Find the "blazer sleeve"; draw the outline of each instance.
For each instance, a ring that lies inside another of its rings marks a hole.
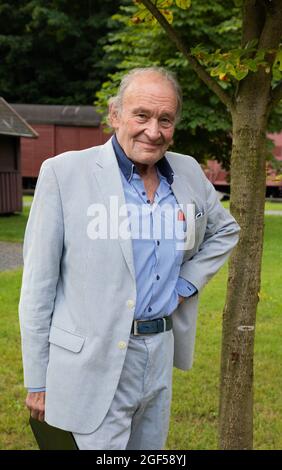
[[[205,187],[206,199],[206,214],[203,215],[206,221],[206,225],[204,238],[197,251],[192,258],[184,262],[181,267],[179,276],[189,281],[200,291],[225,262],[238,241],[240,228],[233,216],[227,210],[223,208],[218,198],[216,191],[213,186],[200,169],[202,181]]]
[[[22,343],[22,350],[24,373],[24,383],[26,387],[33,388],[45,387],[46,373],[49,357],[49,333],[60,270],[60,264],[63,247],[64,231],[62,205],[58,183],[51,163],[52,159],[48,159],[42,164],[39,175],[32,205],[25,233],[23,251],[24,266],[19,306],[19,314]]]

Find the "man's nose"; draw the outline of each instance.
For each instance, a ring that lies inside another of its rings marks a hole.
[[[148,123],[147,124],[146,129],[145,131],[147,136],[152,140],[156,140],[160,138],[161,136],[160,130],[159,127],[159,123],[157,119],[150,119]]]

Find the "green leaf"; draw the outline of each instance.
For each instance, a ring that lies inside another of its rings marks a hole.
[[[173,3],[173,0],[158,0],[156,4],[157,8],[159,9],[163,9],[171,7]]]
[[[151,14],[149,10],[148,10],[142,5],[138,11],[137,11],[132,19],[132,22],[136,24],[141,23],[139,22],[153,23],[153,25],[157,21],[153,15]]]
[[[253,72],[257,72],[258,69],[258,65],[255,60],[251,59],[247,59],[249,60],[246,60],[246,63],[250,71],[251,70]]]
[[[238,81],[243,80],[248,74],[248,69],[243,68],[240,70],[236,70],[235,76]]]
[[[137,11],[131,21],[135,24],[142,23],[146,23],[154,25],[158,23],[156,18],[152,15],[148,9],[142,4],[141,6],[140,4],[138,11]],[[160,0],[156,2],[156,5],[159,10],[159,11],[166,19],[170,25],[173,21],[173,13],[169,8],[172,4],[172,0]]]
[[[279,49],[276,56],[275,63],[278,64],[279,64],[278,70],[281,72],[282,72],[282,49]]]
[[[173,14],[171,10],[165,10],[161,9],[160,11],[164,17],[165,17],[168,22],[168,23],[172,24],[173,20]]]
[[[190,8],[191,4],[191,0],[176,0],[176,5],[180,8],[185,10],[186,9]]]

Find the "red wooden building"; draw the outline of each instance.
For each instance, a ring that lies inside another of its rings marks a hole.
[[[33,142],[33,138],[37,137],[37,133],[32,128],[4,99],[0,97],[0,214],[6,214],[22,210],[22,184],[21,169],[20,146],[20,138],[24,138],[28,142]]]
[[[216,188],[218,190],[224,193],[229,193],[230,191],[229,175],[227,171],[223,169],[218,161],[214,160],[209,160],[205,169],[204,169],[207,176]],[[282,182],[281,175],[279,176],[276,171],[269,162],[267,162],[266,169],[266,196],[271,197],[282,197]],[[274,144],[274,148],[273,153],[275,158],[282,163],[282,133],[278,133],[274,134],[269,134],[268,137],[272,140]]]
[[[109,134],[104,133],[100,122],[102,118],[96,113],[94,106],[73,106],[51,105],[37,105],[15,104],[13,106],[16,110],[36,131],[39,135],[38,139],[32,142],[25,138],[21,138],[21,157],[23,184],[23,188],[34,188],[41,164],[46,159],[70,150],[80,150],[105,143],[109,138]]]

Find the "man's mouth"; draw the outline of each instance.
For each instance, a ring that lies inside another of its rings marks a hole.
[[[139,141],[135,141],[140,144],[141,144],[141,145],[152,149],[156,149],[160,147],[163,144],[161,143],[153,143],[141,141],[137,140]]]

